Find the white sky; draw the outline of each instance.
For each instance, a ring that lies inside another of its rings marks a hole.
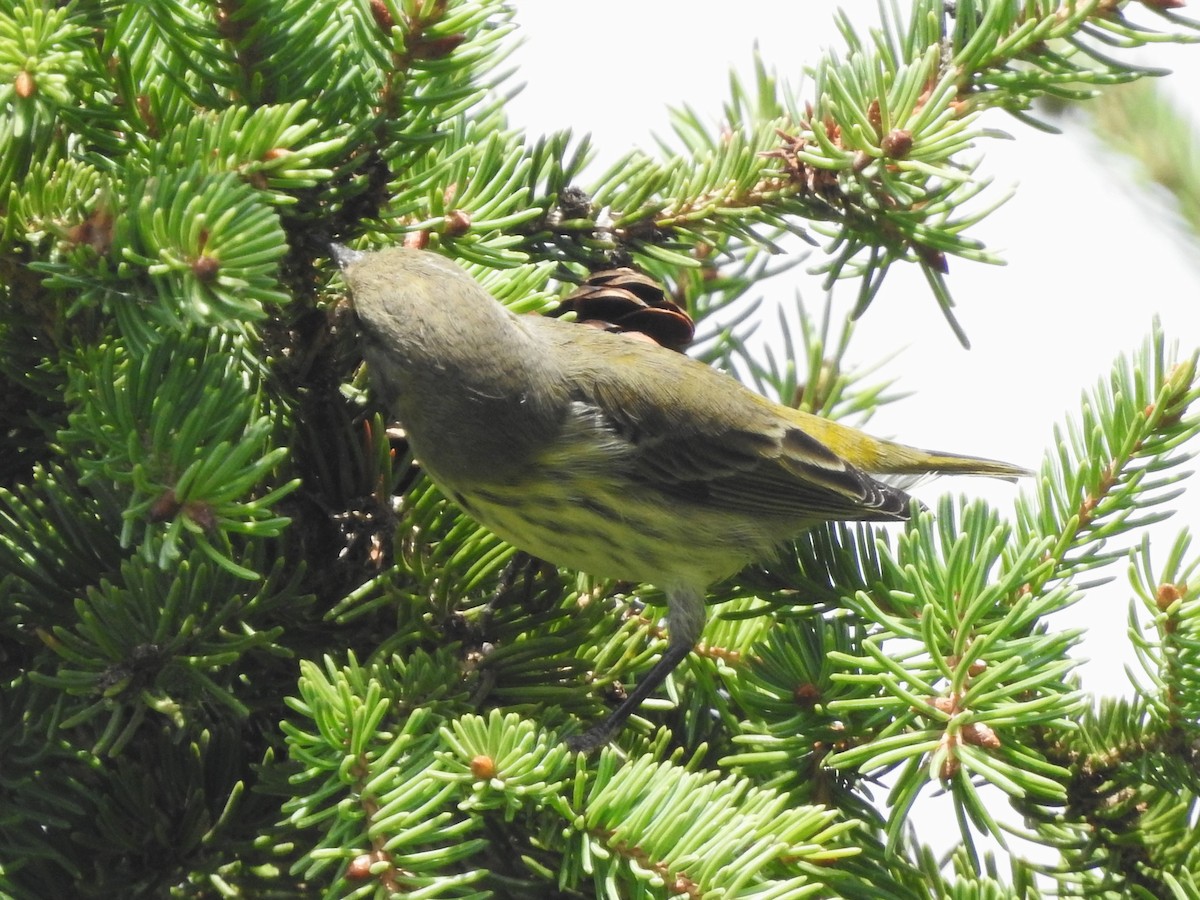
[[[907,348],[885,369],[911,397],[882,409],[871,421],[871,431],[916,445],[998,457],[1036,468],[1052,441],[1052,426],[1078,412],[1080,395],[1107,374],[1116,355],[1138,349],[1156,313],[1185,353],[1200,345],[1200,253],[1173,233],[1170,210],[1121,175],[1127,169],[1078,126],[1062,136],[1045,135],[997,113],[985,124],[1008,131],[1015,141],[987,141],[979,147],[998,190],[1015,185],[1017,195],[973,232],[1008,262],[1000,268],[951,259],[950,288],[973,349],[962,350],[915,267],[896,267],[857,328],[850,361],[870,363],[899,348]],[[707,4],[677,0],[609,0],[602,4],[518,0],[516,19],[526,42],[513,59],[527,88],[510,105],[510,122],[535,134],[563,128],[590,134],[599,151],[595,173],[635,144],[653,152],[652,134],[669,134],[668,107],[687,104],[716,124],[728,94],[728,70],[750,71],[755,43],[765,61],[794,87],[823,47],[843,48],[832,14],[838,4],[822,0],[742,0],[735,4]],[[1128,691],[1122,664],[1132,659],[1125,633],[1129,598],[1123,565],[1113,565],[1116,584],[1095,592],[1063,616],[1063,626],[1086,625],[1090,634],[1080,654],[1093,660],[1080,671],[1087,689],[1108,695]],[[1200,83],[1200,47],[1161,46],[1138,52],[1138,62],[1175,69],[1166,82],[1200,123],[1200,103],[1188,88]],[[918,491],[927,501],[946,488],[986,497],[1004,510],[1011,509],[1013,489],[976,480],[937,481]],[[762,295],[786,303],[798,287],[815,310],[822,298],[818,282],[789,273],[762,284]],[[1157,529],[1162,556],[1182,523],[1200,529],[1199,483],[1178,504],[1186,511]],[[850,0],[844,4],[861,32],[877,19],[877,4]],[[834,296],[849,303],[856,286],[846,283]]]

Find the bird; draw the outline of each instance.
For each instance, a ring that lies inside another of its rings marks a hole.
[[[668,643],[658,660],[602,722],[567,740],[571,749],[588,752],[610,742],[640,706],[692,651],[705,625],[707,588],[754,562],[772,558],[782,543],[825,521],[903,521],[909,517],[913,500],[887,477],[953,473],[1014,479],[1031,473],[1020,467],[990,459],[917,449],[766,399],[723,371],[652,343],[546,316],[515,314],[493,297],[456,263],[433,251],[396,247],[363,253],[336,244],[333,250],[361,327],[361,344],[372,386],[399,419],[415,457],[438,488],[470,517],[516,548],[560,567],[621,581],[654,585],[666,595]]]

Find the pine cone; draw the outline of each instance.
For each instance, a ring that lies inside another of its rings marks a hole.
[[[580,323],[610,331],[648,339],[680,353],[689,345],[694,335],[694,323],[684,310],[668,296],[660,284],[634,269],[623,267],[593,273],[573,292],[562,300],[554,316],[574,311]]]

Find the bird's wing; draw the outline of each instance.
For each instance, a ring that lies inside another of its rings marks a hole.
[[[700,434],[675,433],[640,443],[637,459],[637,478],[651,482],[664,492],[734,512],[802,520],[892,520],[908,518],[908,494],[882,483],[836,456],[833,452],[797,428],[787,425],[781,433],[764,438],[761,433],[738,430]]]
[[[596,338],[605,339],[598,354],[571,340],[578,361],[569,374],[570,393],[578,412],[598,423],[627,448],[620,461],[630,476],[648,487],[681,499],[743,515],[779,517],[797,521],[844,520],[895,520],[908,518],[909,497],[851,465],[787,417],[777,405],[758,396],[728,376],[681,355],[595,331]],[[628,379],[632,366],[640,373],[633,387]]]

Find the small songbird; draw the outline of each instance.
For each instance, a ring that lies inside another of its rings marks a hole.
[[[402,423],[414,454],[435,484],[468,514],[511,545],[556,565],[608,578],[656,585],[667,595],[669,643],[661,658],[605,721],[569,743],[584,751],[605,744],[693,648],[704,626],[706,587],[757,560],[769,558],[781,542],[827,520],[895,521],[908,518],[911,498],[874,475],[968,474],[1015,478],[1027,470],[1001,462],[911,448],[766,400],[723,372],[650,343],[552,318],[511,313],[452,261],[430,252],[401,248],[365,253],[334,247],[361,324],[364,353],[373,385]]]

